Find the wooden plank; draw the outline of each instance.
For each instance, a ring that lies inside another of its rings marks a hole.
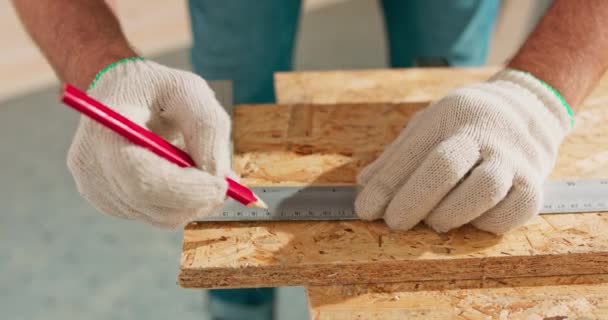
[[[410,232],[392,232],[381,223],[347,222],[252,223],[194,223],[187,226],[184,235],[184,246],[178,283],[186,287],[247,287],[293,285],[321,285],[350,283],[472,279],[608,273],[608,245],[608,214],[587,213],[536,217],[525,226],[499,238],[468,227],[441,236],[420,225]],[[357,172],[380,152],[385,144],[393,139],[415,110],[424,104],[377,104],[271,106],[243,106],[236,108],[234,131],[236,152],[235,169],[242,174],[247,185],[352,184]],[[564,144],[552,178],[590,177],[608,177],[608,125],[608,94],[608,83],[606,79],[577,115],[577,127]]]
[[[533,288],[523,287],[521,283],[514,288],[514,278],[501,281],[504,286],[493,287],[483,280],[474,281],[470,280],[424,282],[426,291],[419,282],[383,285],[379,284],[345,287],[316,287],[308,288],[312,319],[489,319],[564,319],[562,317],[594,319],[607,318],[606,288],[601,276],[592,275],[588,285],[584,282],[571,282],[567,280],[580,277],[552,278],[544,282],[548,278],[526,278],[520,281]],[[337,76],[330,72],[313,78],[301,73],[286,73],[277,79],[287,81],[287,85],[277,86],[287,89],[278,94],[280,102],[306,102],[298,99],[307,98],[302,92],[313,92],[317,102],[352,102],[353,96],[364,101],[410,101],[417,95],[430,94],[427,100],[435,100],[448,90],[439,85],[440,92],[435,92],[437,87],[431,87],[426,91],[404,94],[398,92],[403,84],[384,80],[382,76],[361,72],[358,77]],[[558,167],[562,169],[562,176],[573,176],[572,172],[588,170],[596,166],[576,165],[583,162],[594,163],[606,158],[601,151],[595,157],[573,161],[561,161]],[[374,82],[376,87],[383,86],[382,90],[360,92],[356,95],[347,94],[361,77]],[[578,219],[577,215],[560,216],[545,217],[552,224],[567,228],[574,224],[572,220]],[[606,103],[603,94],[605,90],[605,80],[586,103],[598,106]],[[570,144],[580,144],[586,150],[590,146],[584,143],[585,139],[572,139]],[[574,152],[560,159],[574,159],[584,155]],[[332,78],[343,78],[338,85],[330,83]],[[322,84],[313,91],[309,91],[309,84]],[[289,86],[290,82],[300,82],[298,86]],[[416,70],[407,70],[406,73],[416,73]],[[413,292],[412,287],[423,291]],[[434,284],[434,288],[428,288],[428,284]],[[446,74],[447,79],[455,78]],[[310,82],[305,79],[319,81]]]
[[[500,69],[496,67],[487,67],[483,68],[423,68],[334,71],[279,72],[275,74],[275,90],[278,104],[320,104],[380,102],[385,103],[418,102],[426,102],[437,99],[456,87],[474,82],[484,81]]]
[[[438,235],[421,226],[407,233],[389,232],[382,223],[366,224],[360,222],[318,223],[313,222],[291,223],[243,223],[191,224],[186,228],[179,284],[185,287],[250,287],[296,285],[327,285],[360,283],[494,278],[608,273],[608,250],[605,232],[608,223],[605,216],[587,214],[566,229],[555,229],[541,218],[503,238],[494,237],[470,228],[464,228],[446,235]]]
[[[385,320],[395,319],[442,319],[552,319],[608,319],[608,274],[587,276],[524,278],[416,282],[393,284],[378,284],[322,287],[307,288],[311,319],[318,320],[381,319]]]
[[[243,223],[191,224],[185,229],[183,258],[179,280],[182,286],[215,287],[278,285],[316,285],[332,283],[360,283],[370,281],[401,281],[471,279],[490,277],[540,276],[600,273],[608,271],[608,215],[589,213],[537,217],[525,226],[500,238],[468,227],[441,235],[421,226],[407,233],[389,231],[382,223],[351,222]],[[386,142],[391,141],[405,121],[421,104],[377,104],[373,105],[303,106],[242,106],[235,109],[235,147],[237,151],[235,167],[248,185],[352,184],[358,170],[374,158]],[[593,117],[579,118],[580,129],[573,133],[565,144],[553,177],[587,177],[608,176],[608,159],[597,157],[597,150],[608,144],[608,128],[601,121],[608,121],[608,109],[598,107]],[[303,129],[289,126],[306,120],[310,125]],[[374,114],[383,114],[383,127],[376,124]],[[404,268],[413,271],[401,272]],[[587,132],[595,133],[593,138]]]
[[[413,114],[427,104],[411,104],[354,104],[332,105],[265,105],[241,106],[235,109],[234,130],[233,134],[235,150],[234,167],[242,176],[244,182],[253,185],[352,184],[360,168],[376,158],[386,144],[392,141]]]

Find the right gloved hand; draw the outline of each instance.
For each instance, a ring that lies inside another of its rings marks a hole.
[[[172,142],[180,141],[199,168],[182,168],[129,141],[85,116],[81,117],[80,123],[68,154],[68,166],[75,180],[78,190],[93,206],[106,213],[114,216],[142,221],[164,228],[176,228],[218,210],[224,201],[227,189],[226,176],[232,176],[229,148],[230,119],[205,81],[200,77],[192,73],[169,68],[153,62],[133,59],[115,65],[98,77],[88,94],[124,116]]]

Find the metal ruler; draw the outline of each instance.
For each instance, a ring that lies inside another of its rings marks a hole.
[[[256,209],[248,208],[232,200],[228,200],[222,210],[216,214],[206,218],[201,221],[238,221],[251,220],[255,221],[274,220],[348,220],[357,219],[353,205],[356,194],[356,186],[311,186],[309,187],[255,187],[251,189],[268,204],[268,209]],[[544,202],[540,214],[557,213],[592,212],[608,211],[608,179],[595,179],[591,180],[573,180],[551,181],[544,184]]]

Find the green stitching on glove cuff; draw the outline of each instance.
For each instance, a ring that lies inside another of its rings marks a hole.
[[[105,73],[116,66],[126,62],[133,61],[144,60],[144,58],[142,57],[128,57],[130,58],[125,58],[117,61],[105,67],[99,72],[96,75],[89,87],[88,90],[92,89],[97,83],[103,74]]]
[[[574,115],[571,108],[563,96],[554,88],[550,85],[544,81],[538,78],[532,74],[528,72],[516,69],[510,68],[508,68],[508,70],[512,70],[518,72],[526,74],[532,77],[537,80],[548,89],[555,94],[556,97],[560,100],[562,104],[565,108],[570,118],[571,126],[574,126],[575,121],[574,119]]]

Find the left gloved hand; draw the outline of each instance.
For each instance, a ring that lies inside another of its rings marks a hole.
[[[356,211],[360,218],[370,220],[383,218],[391,228],[405,230],[411,228],[423,220],[436,231],[445,232],[468,223],[488,232],[500,234],[522,225],[539,211],[543,194],[543,183],[554,165],[560,144],[571,126],[571,118],[567,105],[543,82],[524,72],[513,70],[504,70],[485,83],[471,85],[454,91],[416,115],[393,143],[389,145],[380,157],[362,171],[357,180],[361,188],[355,202]]]

